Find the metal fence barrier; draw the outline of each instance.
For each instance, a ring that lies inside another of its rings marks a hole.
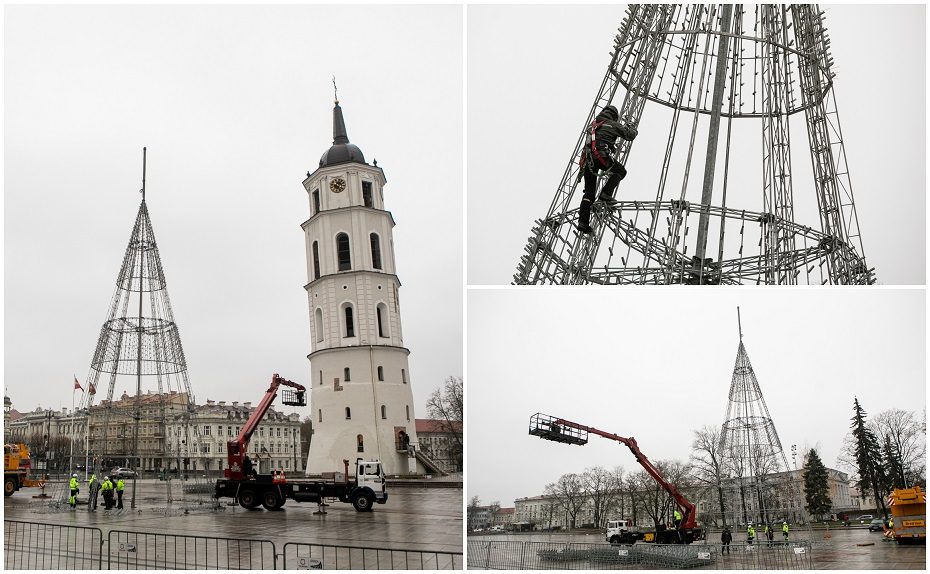
[[[152,569],[240,570],[275,569],[276,565],[275,547],[272,541],[148,533],[142,533],[112,530],[108,536],[107,568],[112,570],[125,569],[135,570]]]
[[[386,549],[302,543],[285,543],[283,551],[283,568],[287,569],[400,570],[463,570],[463,553],[431,551]]]
[[[787,543],[731,544],[725,548],[719,544],[666,545],[647,543],[617,546],[601,543],[536,542],[469,540],[467,544],[467,567],[479,569],[583,570],[596,569],[687,569],[701,568],[717,570],[808,570],[813,568],[811,545],[808,541]]]
[[[77,570],[100,570],[102,565],[102,532],[98,528],[61,525],[4,520],[4,569]]]

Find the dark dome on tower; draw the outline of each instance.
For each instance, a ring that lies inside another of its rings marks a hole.
[[[324,167],[349,162],[366,163],[362,151],[355,145],[350,143],[347,134],[341,108],[337,100],[333,112],[333,133],[334,137],[333,144],[322,156],[320,160],[319,167]]]

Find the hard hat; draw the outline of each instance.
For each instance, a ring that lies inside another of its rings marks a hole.
[[[603,110],[602,113],[609,112],[613,119],[617,119],[619,117],[619,113],[616,107],[612,105],[606,105]]]
[[[73,472],[72,477],[76,478],[78,476],[76,475],[78,474],[74,473]]]

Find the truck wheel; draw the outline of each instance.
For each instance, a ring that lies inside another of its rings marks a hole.
[[[262,506],[267,510],[271,511],[280,509],[284,501],[280,499],[276,492],[272,491],[268,491],[263,494],[262,500]]]
[[[16,482],[15,478],[9,477],[5,478],[4,491],[4,496],[9,496],[13,494],[16,490]]]
[[[621,537],[617,535],[613,535],[610,540],[610,544],[616,545],[621,543]]]
[[[359,493],[352,499],[352,503],[355,509],[360,512],[371,511],[374,499],[373,495],[369,493]]]
[[[257,507],[260,503],[260,501],[253,490],[244,490],[239,493],[239,502],[241,507],[248,509],[253,509]]]

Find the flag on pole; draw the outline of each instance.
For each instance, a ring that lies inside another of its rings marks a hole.
[[[89,389],[88,393],[91,395],[95,395],[96,391],[96,390],[94,385],[93,382],[89,383]]]
[[[79,390],[83,391],[83,387],[80,384],[75,375],[74,380],[74,390]]]

